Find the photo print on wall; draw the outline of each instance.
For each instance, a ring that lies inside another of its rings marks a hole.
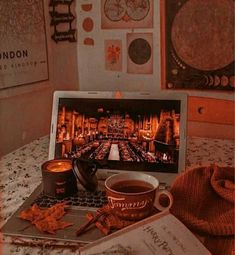
[[[127,71],[128,73],[141,74],[152,74],[153,72],[153,38],[152,33],[127,33]]]
[[[89,33],[93,31],[94,27],[94,22],[92,18],[87,16],[82,20],[80,20],[82,15],[76,14],[79,16],[79,22],[83,23],[82,24],[82,29],[84,32],[84,34],[88,33],[88,35],[86,35],[83,41],[83,44],[87,46],[94,46],[95,42],[94,40]],[[86,15],[90,15],[90,11],[91,13],[93,9],[93,4],[91,3],[81,3],[80,6],[79,5],[78,1],[76,4],[80,7],[80,8],[81,14],[87,13],[86,14]]]
[[[163,59],[162,65],[163,87],[169,89],[192,89],[213,90],[230,91],[234,90],[235,84],[234,39],[234,0],[216,0],[212,1],[198,0],[185,0],[175,1],[167,0],[161,2],[161,9],[162,31]]]
[[[51,20],[50,24],[54,29],[53,33],[50,37],[57,43],[62,41],[75,42],[76,42],[77,31],[74,27],[74,21],[76,18],[74,14],[72,13],[71,6],[74,2],[74,0],[68,0],[64,1],[58,0],[50,0],[49,6],[50,8],[49,14],[50,12]]]
[[[101,0],[101,25],[102,29],[136,28],[153,28],[153,0]]]
[[[122,41],[120,40],[105,40],[105,68],[106,70],[115,71],[122,71]]]

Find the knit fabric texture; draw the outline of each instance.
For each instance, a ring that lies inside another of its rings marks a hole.
[[[234,246],[235,222],[235,199],[234,168],[230,167],[221,167],[214,165],[207,167],[200,167],[185,172],[177,177],[170,190],[174,199],[173,205],[170,212],[183,222],[203,243],[213,255],[235,255]]]

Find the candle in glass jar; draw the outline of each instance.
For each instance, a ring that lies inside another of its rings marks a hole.
[[[73,172],[72,161],[68,159],[53,159],[55,160],[50,160],[42,164],[42,174],[43,190],[43,194],[50,197],[64,197],[69,196],[76,193],[77,191],[77,183],[76,178]]]
[[[53,172],[63,172],[68,171],[72,169],[72,166],[70,162],[66,161],[61,161],[63,162],[52,162],[47,165],[47,170]]]

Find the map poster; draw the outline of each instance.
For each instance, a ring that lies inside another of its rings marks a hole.
[[[0,20],[0,89],[22,85],[41,81],[48,80],[48,63],[47,54],[46,35],[44,19],[44,13],[43,0],[14,0],[8,1],[4,0],[0,0],[0,13],[1,11]]]
[[[153,28],[153,0],[101,0],[101,25],[102,29],[116,29],[125,28],[123,29],[130,28]]]

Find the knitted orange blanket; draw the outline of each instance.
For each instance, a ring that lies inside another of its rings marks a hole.
[[[171,192],[174,198],[174,203],[171,209],[171,213],[181,220],[191,231],[195,233],[208,249],[215,255],[230,255],[235,254],[234,247],[235,221],[234,223],[235,209],[235,190],[234,177],[235,169],[231,167],[219,167],[215,165],[208,167],[200,167],[187,171],[179,176],[172,185]]]

